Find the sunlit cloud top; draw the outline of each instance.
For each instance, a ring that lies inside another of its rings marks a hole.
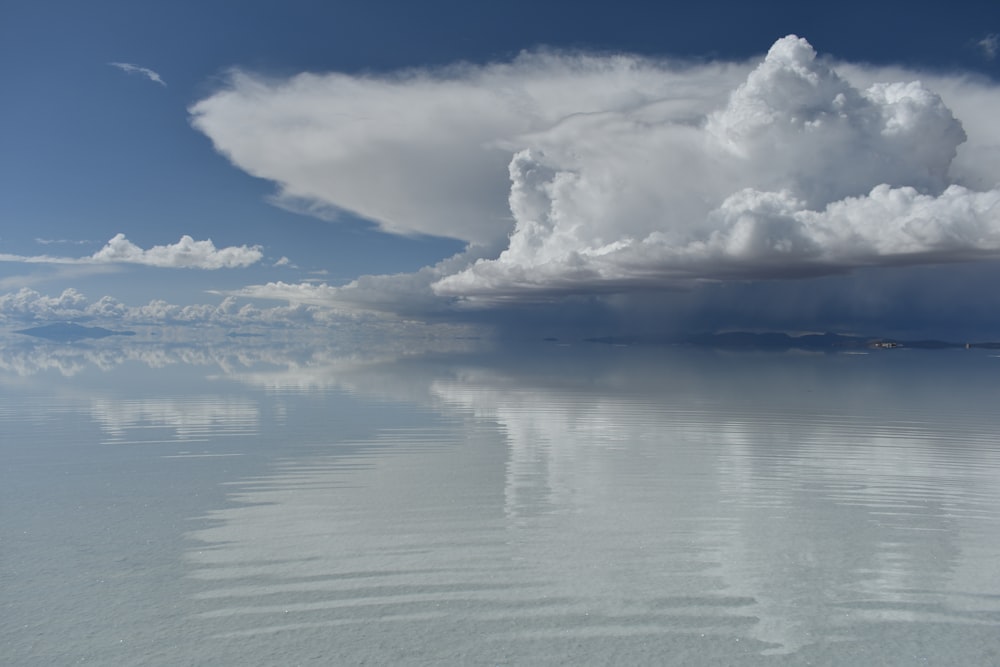
[[[236,70],[224,88],[191,107],[192,121],[238,168],[277,183],[280,200],[312,212],[347,210],[367,217],[391,233],[441,235],[468,241],[470,251],[413,274],[362,277],[347,286],[320,290],[327,299],[384,307],[388,304],[510,303],[541,298],[692,288],[705,282],[779,280],[847,273],[858,268],[965,262],[1000,257],[1000,131],[986,110],[1000,110],[1000,87],[985,80],[845,64],[819,55],[807,41],[791,34],[775,42],[762,61],[687,63],[616,55],[526,54],[508,64],[408,71],[389,75],[303,74],[282,81]],[[271,286],[244,290],[243,295],[295,294],[314,301],[316,287]]]

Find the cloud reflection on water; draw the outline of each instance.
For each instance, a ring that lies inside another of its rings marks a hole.
[[[791,359],[771,355],[755,359],[710,360],[701,365],[671,359],[658,370],[682,376],[665,381],[657,394],[520,385],[509,373],[481,373],[434,385],[446,402],[468,406],[480,417],[495,420],[507,436],[509,455],[505,492],[507,514],[512,526],[550,525],[545,515],[558,514],[561,521],[548,527],[573,546],[551,562],[553,578],[587,576],[589,589],[605,574],[608,595],[623,590],[613,564],[649,548],[636,572],[665,572],[693,550],[728,596],[753,599],[757,621],[747,634],[789,652],[863,620],[985,622],[996,617],[975,617],[966,600],[941,594],[947,591],[973,592],[984,573],[966,570],[967,529],[983,533],[997,522],[982,498],[997,498],[997,451],[989,424],[965,421],[974,411],[941,415],[939,403],[910,403],[914,392],[903,386],[907,369],[863,366],[868,360],[849,360],[859,368],[837,368],[837,359]],[[790,396],[790,389],[804,382],[813,399]],[[756,383],[756,393],[732,391],[742,383]],[[663,536],[683,536],[678,554],[675,541]],[[544,544],[559,540],[545,531]],[[585,536],[602,535],[595,545]]]
[[[108,442],[159,431],[172,443],[203,437],[214,452],[222,441],[266,455],[248,476],[213,481],[227,490],[226,504],[207,507],[183,542],[193,598],[186,621],[206,636],[208,655],[295,659],[316,652],[330,662],[390,661],[487,663],[567,660],[657,662],[667,654],[684,663],[787,660],[836,663],[852,652],[905,665],[915,636],[924,637],[921,656],[974,663],[996,648],[995,630],[1000,621],[1000,484],[994,359],[979,352],[894,352],[867,355],[737,354],[685,349],[528,346],[513,353],[466,341],[401,358],[387,351],[244,340],[204,346],[139,346],[129,340],[117,365],[93,361],[115,356],[115,348],[40,346],[1,351],[8,383],[60,374],[46,353],[81,366],[65,385],[105,388],[75,390]]]
[[[1000,551],[996,534],[999,458],[988,403],[997,392],[962,359],[952,369],[925,355],[908,366],[885,358],[588,351],[589,364],[576,352],[525,360],[497,359],[339,369],[335,385],[370,399],[415,402],[439,414],[435,428],[383,429],[351,455],[323,454],[288,461],[270,474],[240,486],[235,506],[210,514],[216,525],[191,535],[208,550],[191,552],[196,575],[210,581],[244,580],[240,594],[205,593],[220,605],[204,614],[240,636],[365,622],[392,634],[365,636],[401,645],[424,633],[445,632],[457,655],[468,649],[466,635],[520,657],[536,655],[539,640],[554,645],[618,646],[639,636],[665,650],[695,635],[748,640],[749,652],[787,654],[863,635],[861,627],[901,624],[995,626],[1000,610],[995,600],[971,597],[987,582],[1000,582],[1000,570],[981,554]],[[968,383],[960,398],[940,391],[962,377]]]

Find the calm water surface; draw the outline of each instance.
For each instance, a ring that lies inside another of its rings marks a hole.
[[[338,664],[1000,664],[1000,359],[980,351],[892,351],[851,355],[762,354],[576,345],[384,358],[329,349],[242,341],[196,347],[111,339],[86,344],[60,345],[8,340],[0,352],[0,582],[0,662],[7,664],[207,665]]]

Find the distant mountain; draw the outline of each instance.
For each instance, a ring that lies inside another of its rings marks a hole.
[[[70,342],[85,339],[97,339],[112,336],[130,336],[135,335],[135,331],[115,331],[99,327],[89,327],[71,323],[57,323],[32,328],[14,331],[17,333],[60,342]]]
[[[899,348],[940,349],[965,347],[995,349],[1000,347],[1000,343],[989,342],[971,343],[959,343],[940,340],[918,340],[908,341],[882,337],[866,337],[828,333],[793,336],[778,332],[755,333],[749,332],[727,332],[721,333],[672,334],[633,336],[615,336],[587,339],[588,342],[624,345],[680,345],[732,349],[763,349],[782,350],[787,349],[826,350],[870,348],[886,349]]]

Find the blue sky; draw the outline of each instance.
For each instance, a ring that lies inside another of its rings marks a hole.
[[[870,329],[1000,335],[995,291],[982,288],[998,275],[1000,133],[989,128],[1000,107],[1000,10],[985,3],[950,2],[946,9],[907,3],[816,3],[360,2],[60,2],[7,0],[0,5],[0,179],[0,314],[9,325],[54,318],[138,320],[131,310],[158,301],[230,324],[329,321],[314,314],[363,312],[581,332],[682,328]],[[247,302],[257,304],[240,319],[231,314]],[[790,73],[813,87],[805,94]],[[767,122],[749,117],[770,108]],[[792,33],[809,41],[779,40]]]

